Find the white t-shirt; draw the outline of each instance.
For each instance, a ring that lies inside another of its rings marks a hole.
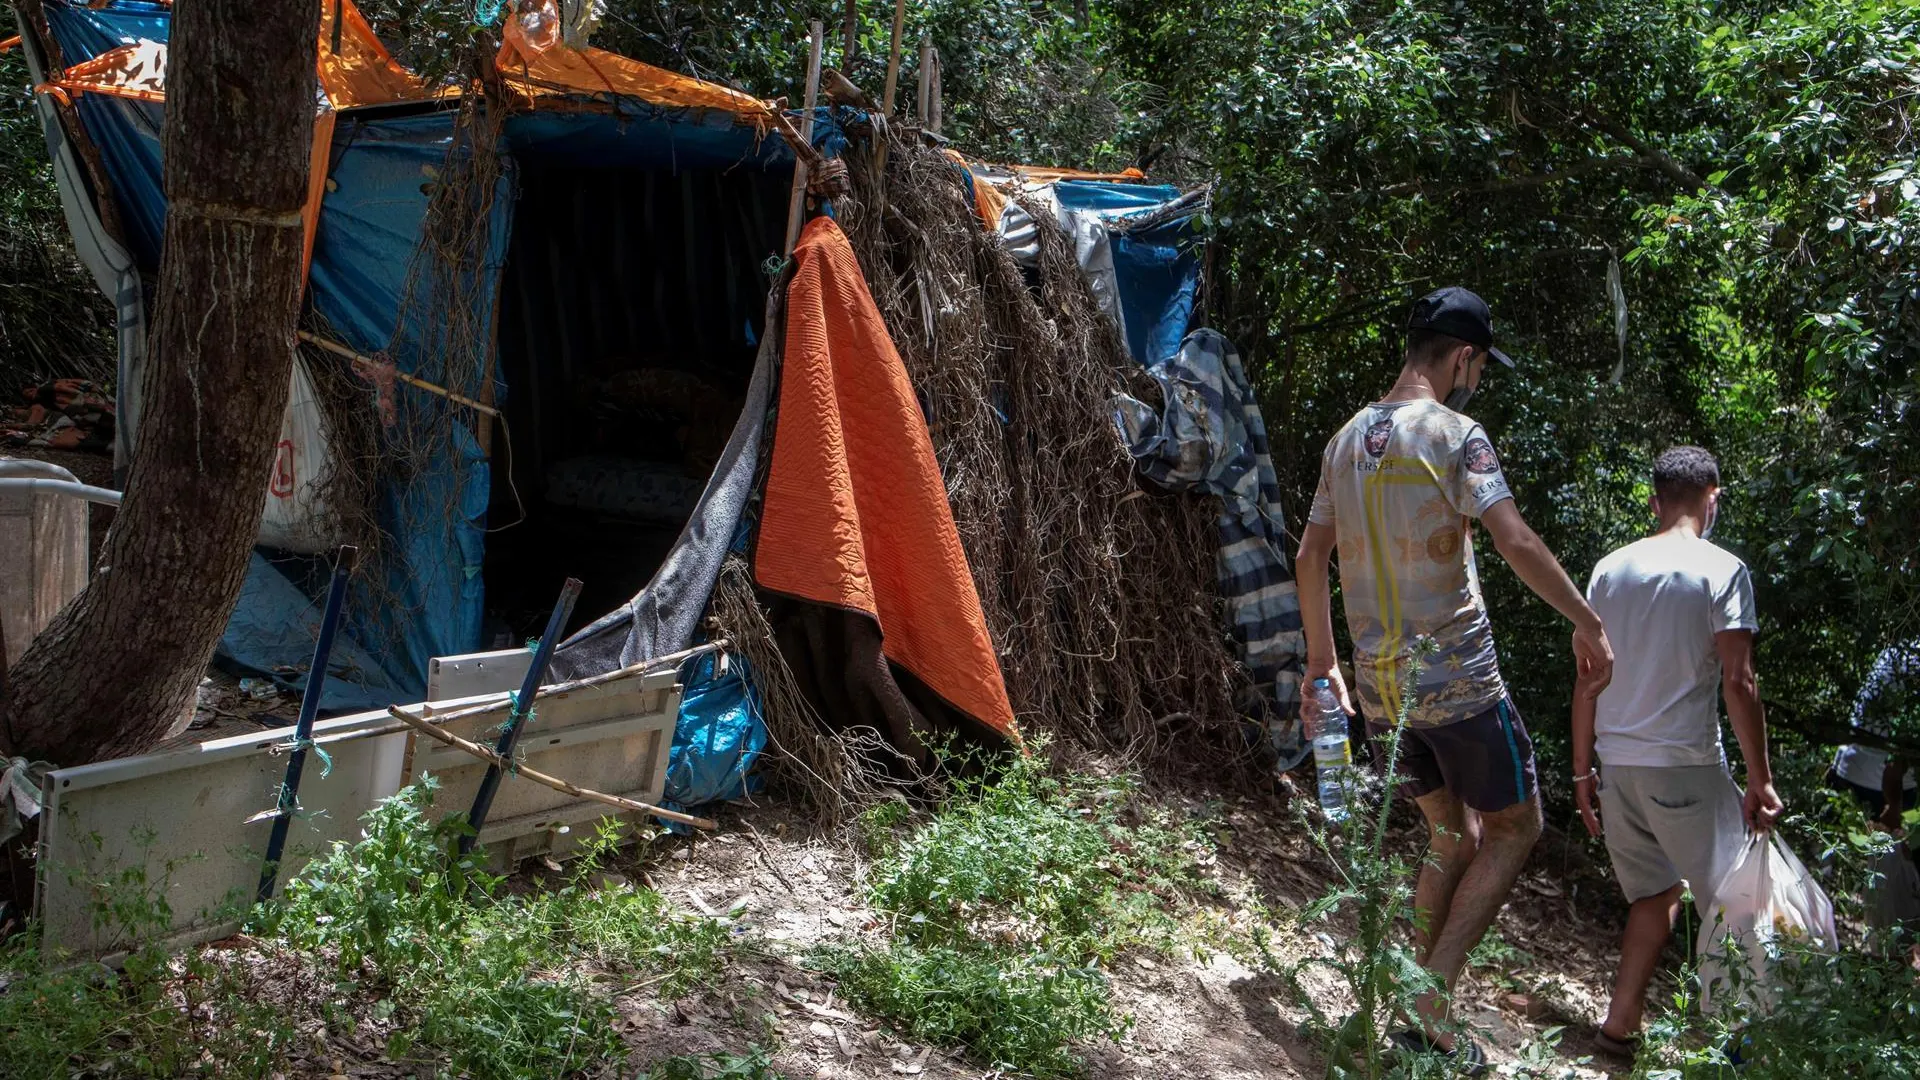
[[[1642,766],[1698,766],[1722,764],[1725,760],[1720,733],[1718,695],[1722,672],[1714,635],[1724,631],[1758,629],[1750,573],[1740,558],[1703,539],[1676,531],[1655,535],[1614,551],[1596,564],[1587,599],[1602,619],[1615,652],[1614,677],[1596,703],[1596,753],[1603,764]]]

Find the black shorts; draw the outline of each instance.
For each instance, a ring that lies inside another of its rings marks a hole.
[[[1493,709],[1453,723],[1435,727],[1417,727],[1410,724],[1402,732],[1398,772],[1403,778],[1402,793],[1415,799],[1445,788],[1473,810],[1489,813],[1504,810],[1530,798],[1538,787],[1533,746],[1521,717],[1509,698],[1503,698]],[[1384,769],[1391,725],[1367,718],[1376,769]]]

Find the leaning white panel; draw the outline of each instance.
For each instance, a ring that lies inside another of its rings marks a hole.
[[[255,892],[270,821],[247,821],[274,804],[287,761],[283,751],[292,727],[201,743],[188,749],[53,771],[45,780],[38,896],[46,947],[83,956],[106,956],[129,947],[136,933],[181,947],[231,934]],[[333,759],[326,776],[316,755],[309,755],[299,795],[303,814],[290,833],[280,876],[282,885],[332,842],[357,839],[363,814],[406,783],[429,771],[443,782],[434,807],[441,813],[467,812],[485,766],[477,760],[415,735],[381,711],[316,722],[313,741]],[[626,677],[537,699],[536,715],[519,743],[522,761],[584,787],[656,804],[664,788],[667,758],[681,696],[673,671]],[[636,825],[640,819],[509,775],[503,779],[481,837],[498,868],[539,853],[566,854],[582,839],[583,826],[609,815]],[[99,918],[109,900],[123,901],[143,890],[166,905],[163,927],[132,928]],[[503,701],[495,710],[449,722],[448,729],[489,745],[508,708]],[[448,702],[436,702],[432,711],[448,712]]]
[[[288,759],[279,748],[293,736],[291,727],[206,742],[194,748],[52,771],[45,780],[37,906],[42,915],[46,946],[92,957],[121,950],[154,928],[117,926],[99,919],[105,904],[146,890],[150,899],[164,903],[168,919],[161,936],[182,944],[213,939],[231,931],[256,888],[271,821],[247,819],[274,805]],[[290,831],[282,867],[295,871],[333,840],[357,838],[361,815],[400,787],[409,737],[401,731],[369,738],[369,732],[395,726],[384,713],[364,713],[315,723],[314,742],[333,759],[329,772],[310,754],[299,794],[304,813]]]

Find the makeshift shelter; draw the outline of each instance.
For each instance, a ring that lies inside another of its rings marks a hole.
[[[505,19],[496,86],[428,86],[397,64],[348,0],[322,6],[304,337],[261,542],[221,651],[228,662],[300,685],[311,646],[322,552],[348,538],[370,550],[325,689],[330,710],[419,699],[432,658],[521,643],[564,575],[587,580],[583,622],[556,654],[556,676],[583,676],[680,649],[720,625],[736,642],[747,674],[707,662],[690,671],[682,717],[749,756],[760,694],[788,753],[818,765],[812,725],[872,727],[915,758],[929,729],[1016,740],[1015,717],[1114,744],[1230,731],[1287,703],[1292,685],[1268,672],[1257,690],[1230,653],[1215,573],[1217,501],[1143,492],[1115,426],[1115,393],[1159,399],[1152,368],[1180,353],[1200,287],[1192,196],[1140,180],[959,162],[849,108],[815,113],[810,153],[840,157],[854,139],[888,141],[886,176],[867,152],[848,155],[853,192],[823,204],[788,262],[780,256],[797,155],[772,108],[751,96],[561,40],[548,0],[530,0]],[[148,0],[40,0],[22,23],[65,207],[82,257],[121,311],[121,456],[137,453],[145,290],[158,265],[165,206],[159,163],[169,5]],[[738,791],[740,768],[691,784],[687,799]],[[729,709],[727,734],[691,711],[704,701]],[[1070,523],[1043,504],[1061,493],[1081,510]]]

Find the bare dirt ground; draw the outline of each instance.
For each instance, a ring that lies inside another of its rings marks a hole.
[[[719,980],[676,1004],[639,992],[620,1002],[627,1036],[641,1062],[680,1054],[734,1051],[770,1041],[779,1047],[774,1067],[793,1080],[913,1076],[982,1078],[997,1074],[956,1054],[900,1041],[840,1000],[831,981],[807,969],[804,958],[816,945],[864,932],[876,918],[858,902],[863,861],[843,838],[824,834],[788,807],[770,806],[728,808],[720,835],[666,841],[636,878],[693,912],[736,913],[737,934],[750,945]],[[1565,834],[1551,832],[1542,840],[1497,928],[1505,943],[1525,953],[1509,971],[1478,969],[1462,988],[1468,1014],[1492,1060],[1506,1075],[1600,1077],[1601,1068],[1580,1062],[1604,1005],[1622,911],[1610,881]],[[1325,1063],[1300,1028],[1308,1012],[1290,1001],[1281,978],[1214,951],[1205,957],[1124,956],[1111,973],[1115,997],[1137,1022],[1119,1044],[1088,1047],[1089,1076],[1114,1078],[1219,1080],[1322,1076]],[[1211,870],[1230,894],[1249,887],[1276,913],[1295,909],[1324,892],[1331,869],[1272,803],[1226,796],[1209,799],[1231,832]],[[1329,977],[1308,980],[1322,1009],[1339,1016],[1345,994]],[[1275,943],[1282,956],[1326,948],[1325,942],[1298,933]],[[1566,1029],[1559,1054],[1536,1047],[1529,1063],[1518,1058],[1529,1042],[1543,1042],[1555,1027]],[[1395,830],[1395,842],[1414,844],[1419,837],[1410,820]],[[1348,931],[1336,921],[1323,928],[1329,939]]]

